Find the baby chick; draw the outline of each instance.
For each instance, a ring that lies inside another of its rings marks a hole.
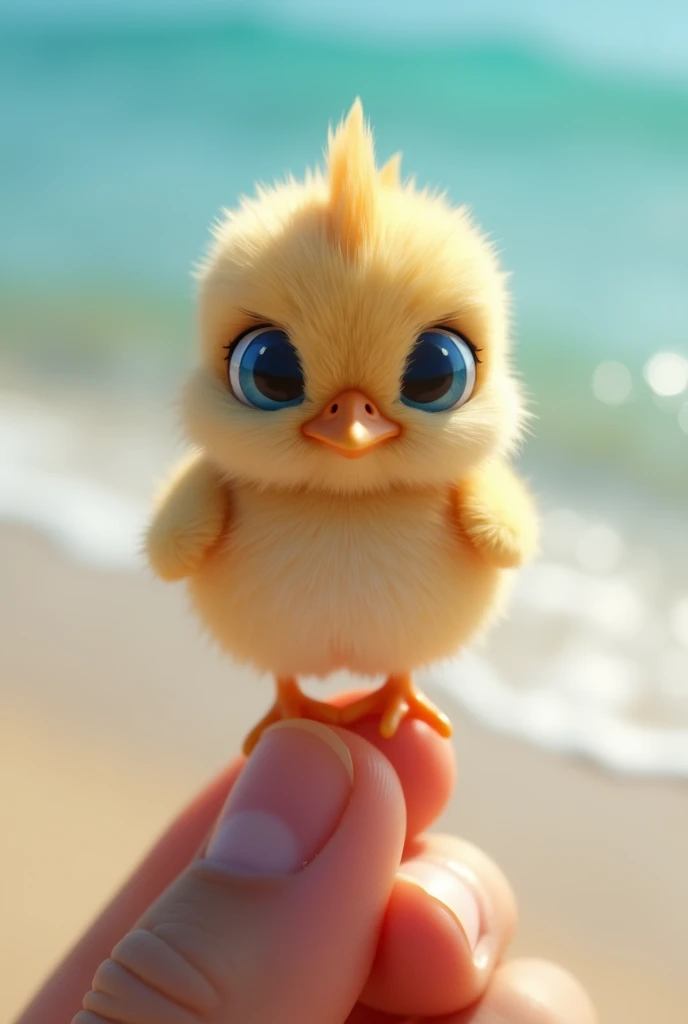
[[[248,752],[268,725],[283,717],[307,717],[342,726],[378,713],[382,735],[391,736],[406,715],[422,719],[446,737],[451,724],[412,684],[412,670],[453,653],[483,627],[496,606],[509,570],[525,561],[536,545],[536,518],[528,493],[505,460],[521,434],[525,413],[517,384],[510,370],[505,286],[493,252],[464,209],[452,209],[445,198],[400,182],[398,157],[377,169],[372,137],[358,99],[343,123],[329,137],[326,170],[258,192],[220,222],[200,277],[201,362],[183,391],[183,422],[195,449],[164,488],[147,535],[147,552],[154,571],[165,580],[187,579],[193,606],[224,649],[236,658],[276,677],[276,703],[245,741]],[[382,687],[341,710],[300,692],[298,676],[325,676],[340,669],[388,679]]]

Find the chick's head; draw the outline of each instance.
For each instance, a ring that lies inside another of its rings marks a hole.
[[[524,416],[519,390],[508,363],[507,291],[493,251],[464,208],[452,208],[445,198],[400,182],[397,157],[378,170],[371,136],[358,101],[329,141],[326,172],[308,173],[304,182],[288,181],[242,202],[217,225],[209,253],[200,273],[201,364],[187,384],[182,403],[188,435],[228,474],[267,487],[305,487],[347,493],[394,487],[424,487],[455,483],[475,464],[511,448],[519,436]]]

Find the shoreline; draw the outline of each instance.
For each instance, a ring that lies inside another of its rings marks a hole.
[[[639,494],[594,472],[539,461],[531,456],[522,469],[534,485],[543,518],[542,554],[534,564],[519,571],[507,614],[493,626],[485,640],[455,660],[422,673],[485,725],[551,750],[585,755],[598,763],[636,776],[688,778],[688,549],[679,542],[684,532],[682,505]],[[141,555],[141,544],[155,483],[184,449],[170,398],[159,395],[156,401],[134,396],[126,409],[120,395],[55,394],[49,385],[30,393],[4,390],[0,407],[0,526],[32,529],[81,565],[115,573],[148,574]],[[653,522],[653,535],[648,538],[645,523]]]

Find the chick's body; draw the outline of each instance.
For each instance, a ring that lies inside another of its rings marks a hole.
[[[310,491],[283,492],[239,485],[232,488],[232,525],[216,549],[189,581],[193,602],[213,633],[233,656],[279,676],[323,676],[340,668],[367,675],[404,673],[455,651],[483,622],[505,574],[482,558],[460,534],[452,496],[447,489],[395,490],[380,494],[356,496],[331,495]]]
[[[184,426],[196,449],[164,489],[148,533],[147,548],[152,566],[164,580],[187,578],[194,607],[212,634],[231,655],[278,677],[278,701],[248,741],[251,747],[263,727],[282,716],[301,714],[343,724],[380,710],[382,733],[392,734],[405,714],[417,715],[447,735],[450,723],[412,689],[409,672],[459,649],[490,619],[508,572],[528,557],[535,544],[535,517],[527,491],[507,463],[524,418],[519,389],[510,370],[505,288],[493,251],[463,209],[453,209],[445,199],[400,183],[396,159],[379,170],[359,103],[329,141],[327,177],[319,173],[259,193],[219,223],[201,278],[200,314],[201,360],[183,392]],[[293,679],[299,676],[324,676],[338,669],[389,677],[382,691],[341,714],[300,694]]]

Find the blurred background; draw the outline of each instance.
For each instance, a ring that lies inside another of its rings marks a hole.
[[[0,470],[0,788],[4,818],[0,902],[10,923],[0,944],[8,980],[0,994],[0,1016],[14,1013],[179,806],[227,756],[269,699],[269,686],[228,664],[202,641],[178,588],[164,588],[149,577],[137,553],[152,487],[182,446],[173,405],[179,382],[194,358],[194,290],[189,268],[203,253],[209,225],[220,210],[261,182],[320,163],[328,123],[337,121],[359,94],[375,129],[380,159],[402,148],[406,172],[469,205],[495,241],[512,276],[517,363],[538,418],[522,462],[543,510],[543,556],[520,577],[511,614],[479,649],[429,675],[439,701],[455,707],[462,787],[443,824],[484,845],[510,872],[523,907],[519,951],[560,958],[583,978],[609,1022],[686,1021],[688,926],[688,540],[688,9],[681,0],[581,0],[575,5],[510,0],[272,0],[2,0],[0,7]]]

